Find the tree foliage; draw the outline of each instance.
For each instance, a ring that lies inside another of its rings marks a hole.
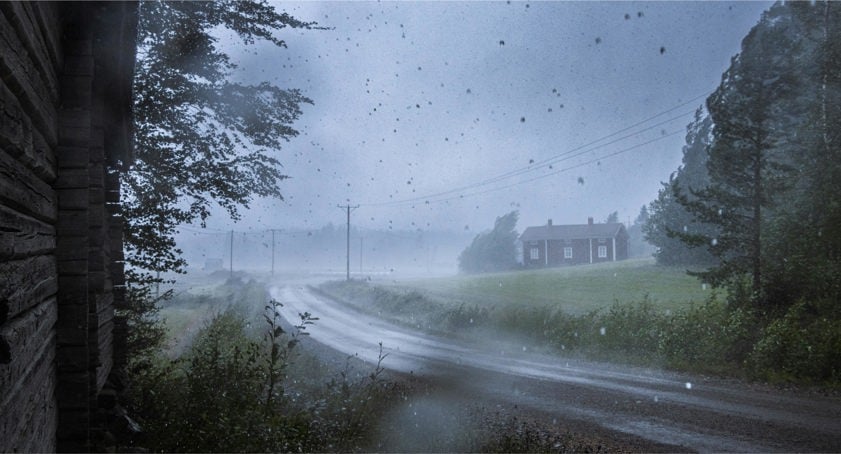
[[[462,272],[473,273],[503,271],[512,269],[517,266],[516,256],[517,252],[517,247],[516,243],[518,235],[515,229],[519,214],[517,210],[496,218],[494,228],[489,232],[478,234],[471,243],[458,257],[459,268]]]
[[[657,248],[654,255],[659,264],[668,265],[678,265],[691,267],[708,266],[716,263],[715,258],[703,247],[693,247],[680,240],[677,232],[698,234],[715,237],[717,229],[713,226],[696,221],[693,215],[678,201],[678,194],[685,194],[688,200],[695,200],[692,192],[706,188],[709,184],[709,174],[706,166],[712,135],[712,121],[702,108],[698,108],[692,123],[687,126],[686,144],[683,148],[682,165],[670,177],[658,193],[658,197],[651,203],[642,229],[646,240]]]
[[[690,246],[703,246],[720,261],[699,275],[716,284],[736,283],[748,278],[752,301],[766,306],[789,306],[802,298],[826,299],[841,295],[841,207],[837,195],[841,189],[841,29],[841,4],[830,2],[796,3],[776,3],[744,39],[741,53],[734,57],[718,89],[706,100],[713,126],[707,164],[709,182],[705,187],[686,190],[674,184],[673,196],[696,220],[716,227],[715,233],[677,232],[677,237]]]
[[[800,81],[795,57],[797,52],[796,24],[769,12],[744,40],[741,54],[733,58],[730,68],[723,75],[721,85],[706,101],[715,126],[707,165],[710,177],[710,185],[693,193],[698,199],[693,201],[678,193],[679,200],[698,220],[717,226],[719,230],[716,238],[701,234],[679,234],[689,245],[708,243],[708,249],[720,262],[699,275],[709,282],[720,284],[746,273],[750,274],[753,291],[757,292],[761,289],[763,225],[788,185],[791,169],[785,132],[797,120],[792,111],[792,99],[798,91]]]
[[[298,134],[291,124],[301,115],[300,104],[312,102],[298,90],[280,88],[265,82],[254,85],[233,82],[229,76],[236,66],[220,48],[218,30],[227,30],[245,46],[261,39],[285,48],[277,32],[285,28],[311,28],[313,24],[300,21],[264,2],[221,1],[217,2],[142,2],[139,9],[138,48],[134,86],[135,154],[122,181],[124,215],[126,219],[125,240],[128,264],[138,268],[156,271],[179,271],[184,263],[175,247],[173,236],[179,224],[197,222],[204,224],[214,206],[222,206],[234,220],[238,218],[238,208],[245,207],[256,197],[282,197],[277,183],[285,178],[277,154],[284,142]]]

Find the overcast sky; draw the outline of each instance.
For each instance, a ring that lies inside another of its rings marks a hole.
[[[259,44],[243,52],[238,45],[227,49],[240,67],[235,77],[247,81],[268,80],[282,87],[300,89],[314,101],[295,126],[302,133],[286,145],[280,156],[289,179],[281,183],[286,201],[261,201],[235,225],[219,214],[208,225],[219,229],[316,228],[328,223],[343,224],[345,219],[337,204],[361,205],[353,214],[353,224],[365,228],[388,229],[487,230],[496,217],[514,209],[520,210],[519,231],[552,218],[556,224],[585,223],[589,215],[600,221],[616,210],[623,222],[633,219],[680,163],[686,125],[692,118],[692,112],[718,84],[743,38],[770,2],[502,2],[315,2],[278,4],[279,8],[303,20],[315,21],[331,30],[286,31],[287,50]]]

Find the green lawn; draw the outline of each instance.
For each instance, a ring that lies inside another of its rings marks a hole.
[[[677,309],[705,301],[712,293],[709,287],[704,288],[697,278],[687,275],[684,268],[657,266],[653,260],[643,259],[611,263],[477,275],[460,275],[455,277],[398,281],[383,285],[408,289],[416,289],[443,303],[459,304],[463,302],[483,306],[505,306],[509,305],[554,306],[570,314],[578,314],[598,308],[607,307],[615,302],[626,303],[642,301],[646,294],[655,306],[664,309]]]

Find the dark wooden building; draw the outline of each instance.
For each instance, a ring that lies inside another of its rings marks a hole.
[[[520,237],[522,244],[524,266],[529,268],[561,266],[623,260],[629,258],[629,237],[623,224],[619,223],[597,224],[590,217],[587,224],[567,225],[553,225],[550,218],[546,225],[527,227]]]
[[[115,315],[115,309],[124,304],[119,179],[121,170],[131,159],[131,90],[135,53],[137,15],[135,3],[83,2],[0,2],[0,452],[90,451],[102,445],[107,409],[115,404],[108,377],[122,360],[125,325]]]

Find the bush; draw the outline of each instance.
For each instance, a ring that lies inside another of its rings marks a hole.
[[[493,332],[514,335],[569,354],[648,365],[660,365],[679,370],[732,376],[837,383],[841,378],[841,306],[828,299],[813,303],[800,302],[781,314],[774,308],[759,310],[753,302],[754,296],[744,282],[736,282],[729,288],[727,302],[722,302],[714,293],[703,303],[678,311],[661,311],[646,297],[643,301],[629,304],[615,304],[606,310],[597,310],[582,314],[570,314],[551,306],[508,305],[493,310],[461,304],[457,307],[429,300],[416,291],[399,292],[365,283],[337,284],[331,290],[346,298],[368,299],[379,310],[394,315],[408,308],[416,315],[427,314],[427,319],[420,322],[470,335],[468,328],[482,327]]]
[[[837,382],[841,381],[841,318],[835,301],[820,301],[815,303],[800,301],[788,309],[785,315],[772,321],[762,332],[762,336],[756,343],[748,361],[753,371],[757,376],[768,379],[783,379],[787,380]]]
[[[667,327],[665,315],[659,314],[647,296],[641,303],[623,305],[616,303],[611,306],[607,312],[598,316],[596,322],[599,335],[592,340],[596,348],[605,351],[617,351],[639,357],[645,357],[657,352],[662,337]]]
[[[262,339],[249,334],[247,319],[242,308],[231,308],[215,316],[196,336],[190,349],[176,360],[167,360],[161,355],[154,357],[149,368],[135,377],[129,399],[144,431],[144,437],[133,442],[156,451],[179,452],[222,452],[359,450],[367,438],[377,414],[395,388],[379,377],[383,370],[380,364],[372,373],[355,380],[347,367],[340,375],[321,386],[317,394],[291,399],[287,393],[286,373],[299,338],[313,319],[307,314],[301,314],[301,322],[291,334],[285,333],[274,316],[266,316],[269,330]]]

